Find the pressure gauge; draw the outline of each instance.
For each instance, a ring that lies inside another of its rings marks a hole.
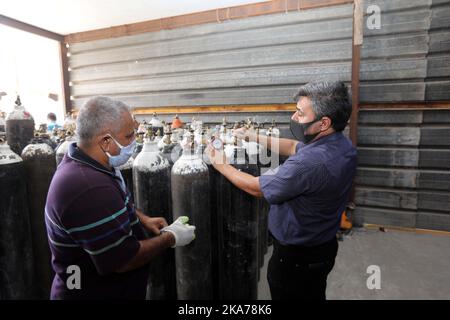
[[[217,150],[222,150],[223,146],[223,143],[221,139],[217,138],[212,141],[212,146]]]

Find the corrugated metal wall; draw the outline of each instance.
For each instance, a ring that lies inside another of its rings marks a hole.
[[[377,5],[381,10],[381,28],[371,30],[365,26],[364,31],[364,43],[362,48],[360,101],[365,102],[398,102],[417,101],[450,100],[450,0],[397,0],[393,1],[379,0],[365,0],[366,11],[369,6]]]
[[[77,108],[89,97],[100,94],[119,98],[134,107],[227,105],[244,104],[278,104],[289,103],[298,86],[309,81],[321,79],[350,81],[351,65],[352,5],[332,7],[258,17],[149,33],[132,36],[72,44],[70,48],[70,60],[73,102]],[[408,111],[382,110],[365,110],[360,112],[358,135],[359,164],[356,197],[357,209],[355,213],[356,223],[373,223],[445,230],[450,230],[450,110]],[[442,100],[450,100],[450,0],[410,0],[380,1],[365,1],[365,7],[375,4],[381,8],[381,30],[365,29],[361,68],[361,101],[366,102],[400,102]],[[259,122],[271,122],[273,118],[280,126],[284,135],[289,136],[288,125],[290,113],[284,112],[255,113],[228,113],[227,120],[232,122],[250,117]],[[189,121],[193,115],[207,123],[219,123],[224,115],[199,113],[182,115],[182,120]],[[159,116],[166,120],[171,120],[173,113]],[[148,118],[152,115],[140,115],[139,119]]]
[[[370,223],[429,229],[450,230],[450,110],[406,110],[400,111],[360,111],[358,134],[358,171],[356,181],[356,213],[357,223]]]
[[[450,100],[450,0],[433,0],[432,5],[431,24],[429,33],[430,39],[428,58],[427,75],[426,100]]]
[[[370,30],[366,25],[364,29],[364,41],[361,52],[361,70],[360,79],[361,83],[360,100],[364,102],[390,102],[425,101],[425,79],[427,75],[427,60],[429,36],[428,32],[430,25],[430,13],[431,0],[396,0],[392,1],[364,0],[366,11],[369,6],[377,5],[381,10],[381,28]]]
[[[433,229],[450,230],[450,110],[367,111],[360,112],[358,132],[358,154],[359,166],[356,181],[356,212],[357,222],[361,222]],[[450,1],[412,0],[397,0],[395,1],[366,1],[366,7],[375,4],[380,6],[382,13],[382,26],[380,30],[365,30],[361,67],[361,100],[367,102],[393,102],[443,100],[450,100]]]
[[[86,98],[99,94],[117,97],[133,107],[249,104],[292,103],[292,96],[300,84],[317,79],[330,79],[350,81],[351,67],[352,4],[256,17],[219,23],[199,25],[180,29],[168,30],[125,37],[74,44],[70,46],[71,90],[75,107],[79,107]]]

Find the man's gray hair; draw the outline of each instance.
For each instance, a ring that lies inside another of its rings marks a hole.
[[[309,98],[312,104],[312,108],[316,116],[316,120],[326,116],[330,118],[332,122],[332,127],[337,131],[343,131],[347,124],[352,112],[352,106],[347,87],[343,82],[339,81],[340,82],[312,82],[302,86],[294,98],[297,102],[301,97],[305,97]]]
[[[99,96],[89,99],[80,110],[77,118],[76,131],[80,142],[89,143],[91,139],[104,132],[109,131],[113,134],[118,133],[121,129],[120,123],[125,112],[130,112],[130,108],[123,102],[102,96]]]

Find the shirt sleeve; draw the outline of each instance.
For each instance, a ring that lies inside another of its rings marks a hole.
[[[85,191],[76,201],[71,207],[70,213],[64,216],[61,222],[66,231],[76,244],[78,244],[84,251],[88,253],[99,274],[104,275],[112,273],[130,261],[136,254],[140,246],[139,242],[132,232],[127,206],[128,198],[124,201],[118,190],[107,186],[105,187],[98,187]]]
[[[271,204],[280,204],[296,197],[302,194],[313,192],[319,188],[322,184],[326,182],[326,175],[321,164],[313,166],[304,165],[302,162],[297,159],[288,159],[284,164],[277,168],[276,172],[270,171],[259,177],[260,187],[265,199]]]

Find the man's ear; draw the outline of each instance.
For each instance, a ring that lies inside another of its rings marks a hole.
[[[109,152],[110,145],[111,139],[109,136],[105,135],[98,138],[98,143],[105,152]]]
[[[332,120],[328,117],[323,117],[322,119],[321,126],[321,130],[324,131],[328,130],[331,126],[332,128]]]

